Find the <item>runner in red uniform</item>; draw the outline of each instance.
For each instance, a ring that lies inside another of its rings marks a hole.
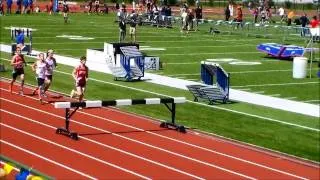
[[[12,79],[10,83],[9,89],[10,93],[12,93],[12,89],[13,85],[16,80],[17,77],[20,76],[21,84],[19,94],[22,95],[23,95],[24,77],[24,67],[26,64],[24,57],[21,53],[21,48],[17,47],[16,49],[16,53],[15,54],[12,58],[11,62],[11,66],[13,66],[12,77]]]
[[[79,98],[79,102],[81,102],[83,99],[86,86],[86,83],[88,79],[88,72],[89,70],[87,66],[85,65],[86,61],[86,57],[84,56],[83,55],[80,59],[80,65],[76,66],[72,73],[74,80],[75,78],[76,86],[76,91],[72,90],[70,96],[72,98],[76,96],[80,97]]]

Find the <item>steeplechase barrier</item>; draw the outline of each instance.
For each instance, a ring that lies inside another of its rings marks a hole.
[[[186,86],[191,93],[192,93],[194,97],[194,101],[198,102],[201,99],[205,99],[209,101],[209,104],[213,104],[218,101],[222,101],[222,103],[226,103],[229,99],[229,88],[230,76],[219,64],[211,62],[202,61],[201,64],[201,79],[204,84],[188,85]]]
[[[95,108],[113,106],[137,105],[164,104],[171,113],[171,122],[162,122],[159,127],[166,128],[172,128],[180,132],[185,133],[186,129],[183,125],[178,125],[175,123],[176,109],[176,104],[181,103],[186,103],[186,97],[176,97],[174,98],[156,98],[134,99],[124,99],[112,100],[100,101],[102,100],[94,101],[72,102],[57,102],[54,104],[55,108],[65,109],[65,127],[57,128],[56,133],[64,135],[78,141],[78,133],[71,131],[69,127],[70,123],[70,119],[75,113],[79,108]],[[73,110],[70,108],[74,108]]]

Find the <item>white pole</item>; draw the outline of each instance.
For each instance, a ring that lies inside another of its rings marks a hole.
[[[311,78],[312,74],[312,69],[313,55],[313,37],[311,34],[310,47],[311,48],[310,55],[310,64],[309,77],[311,80],[312,76]]]

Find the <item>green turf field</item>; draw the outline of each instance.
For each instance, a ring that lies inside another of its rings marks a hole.
[[[270,58],[266,58],[264,54],[257,51],[256,47],[259,43],[270,42],[306,46],[308,39],[303,39],[298,36],[295,29],[285,30],[273,27],[266,30],[261,28],[241,29],[235,30],[228,26],[214,26],[222,32],[215,36],[208,33],[210,24],[201,24],[198,32],[191,32],[185,35],[175,26],[171,29],[142,26],[137,26],[137,40],[141,46],[149,46],[155,48],[165,48],[165,51],[142,51],[150,56],[159,56],[163,66],[163,70],[149,72],[200,82],[200,62],[207,59],[220,59],[224,58],[233,59],[238,62],[260,62],[256,65],[232,65],[227,62],[220,63],[223,68],[231,74],[231,88],[305,102],[319,104],[319,78],[315,77],[318,70],[317,62],[313,63],[311,78],[299,79],[292,79],[292,61],[278,60]],[[188,103],[177,106],[177,122],[188,127],[234,139],[279,151],[315,161],[320,161],[320,138],[319,134],[320,126],[319,118],[312,117],[239,102],[234,102],[226,104],[209,105],[205,102],[198,103],[192,101],[193,97],[189,92],[173,88],[142,82],[129,82],[113,81],[113,76],[95,72],[90,72],[90,79],[86,99],[142,98],[147,97],[174,96],[184,96],[188,98]],[[1,17],[1,44],[11,44],[10,31],[5,27],[27,27],[37,29],[33,33],[33,49],[43,51],[52,48],[58,54],[77,58],[85,54],[87,48],[103,48],[103,42],[116,42],[118,38],[118,27],[113,14],[103,16],[80,14],[70,14],[70,24],[64,24],[62,15],[55,15],[40,14],[36,15],[8,16]],[[54,77],[53,90],[69,93],[73,86],[71,74],[72,67],[59,65]],[[169,120],[170,116],[165,106],[135,106],[123,108],[124,110],[165,120]],[[9,53],[1,53],[0,61],[6,65],[9,71],[1,72],[1,77],[10,77],[10,69],[8,62],[11,58]],[[36,84],[30,66],[26,72],[27,83]],[[92,40],[74,40],[57,36],[63,35],[88,37]],[[27,58],[28,62],[32,63],[35,59]],[[319,59],[319,51],[314,56]],[[127,42],[131,38],[127,36]]]

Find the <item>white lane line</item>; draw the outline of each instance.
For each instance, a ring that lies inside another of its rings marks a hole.
[[[96,180],[98,178],[93,177],[89,175],[74,169],[70,167],[55,161],[40,155],[31,151],[27,150],[26,149],[11,143],[6,141],[2,139],[0,139],[0,142],[8,145],[19,150],[27,153],[37,157],[51,163],[73,172],[80,175],[90,179]],[[0,123],[2,125],[8,127],[6,124]]]
[[[139,177],[143,179],[146,179],[151,180],[151,178],[149,178],[140,174],[134,172],[116,165],[102,160],[98,158],[92,156],[85,153],[80,152],[71,148],[64,146],[54,142],[38,136],[30,133],[13,127],[2,123],[0,123],[0,125],[2,125],[19,132],[21,133],[32,137],[48,143],[59,147],[66,150],[70,151],[88,158],[104,164],[121,170]],[[2,111],[15,116],[25,119],[29,119],[29,118],[12,113],[8,111],[0,109],[0,111]],[[31,118],[30,120],[32,120]]]
[[[205,179],[203,178],[186,172],[170,166],[151,160],[135,154],[125,151],[121,149],[116,148],[112,146],[107,145],[96,141],[89,138],[84,137],[79,135],[81,138],[96,144],[113,150],[123,153],[127,155],[132,156],[139,159],[149,162],[162,167],[191,177],[196,179],[203,180]],[[12,115],[17,116],[21,118],[25,119],[34,123],[36,123],[52,129],[56,129],[56,128],[47,124],[39,122],[35,120],[22,116],[10,112],[5,110],[0,109],[0,111],[2,111]],[[51,115],[59,118],[62,119],[64,119],[60,117],[62,116],[58,116],[50,113],[46,113],[45,111],[38,110],[39,111],[43,113]],[[27,106],[23,106],[32,109],[37,111],[37,110],[37,109]],[[103,131],[103,132],[107,133],[112,134],[111,132]],[[8,100],[7,101],[14,103],[13,101]],[[6,99],[1,98],[2,100],[6,100]],[[22,105],[18,103],[16,103],[19,105]],[[73,120],[70,121],[74,122]],[[78,123],[81,124],[83,123]]]
[[[220,155],[226,157],[233,159],[239,160],[239,161],[243,162],[260,167],[270,170],[280,173],[295,177],[299,177],[299,176],[283,171],[276,169],[260,164],[250,161],[236,157],[226,154],[216,151],[206,148],[189,143],[172,138],[158,134],[152,132],[146,131],[142,129],[128,125],[112,120],[98,116],[87,113],[80,111],[78,112],[83,114],[104,120],[117,124],[127,127],[135,129],[140,131],[144,131],[150,134],[161,137],[167,139],[177,142],[193,147],[203,150]],[[25,106],[23,105],[18,103],[2,98],[0,98],[1,99],[5,100],[18,105]],[[41,110],[34,109],[34,108],[26,106],[26,107],[42,112]],[[43,112],[49,114],[51,113]],[[56,116],[60,118],[62,117]]]
[[[255,178],[248,176],[242,174],[213,164],[196,159],[188,157],[184,155],[177,153],[149,144],[133,139],[127,137],[122,135],[116,134],[106,130],[89,125],[70,119],[70,121],[87,127],[104,132],[130,141],[155,149],[186,159],[211,167],[222,170],[223,171],[243,177],[250,179],[255,179]],[[65,119],[65,117],[59,116],[55,114],[50,113],[25,105],[6,99],[2,98],[0,98],[2,100],[9,102],[25,107],[41,112],[47,114],[57,117],[61,119]],[[0,111],[4,111],[10,114],[15,115],[20,117],[20,116],[10,112],[0,109]],[[190,175],[192,174],[189,175],[195,178],[198,176]],[[197,179],[203,179],[199,177],[198,177]],[[24,118],[23,116],[20,118]],[[48,124],[47,128],[49,126]]]
[[[229,72],[227,73],[234,74],[241,74],[258,73],[275,72],[290,72],[293,70],[291,69],[286,69],[284,70],[268,70],[252,71],[239,71]],[[167,76],[195,76],[195,75],[199,76],[200,75],[200,71],[199,73],[195,73],[183,74],[171,74]],[[200,64],[200,62],[191,62],[187,63],[164,63],[167,64],[178,64],[176,65],[183,64]],[[318,68],[312,68],[315,70]]]

